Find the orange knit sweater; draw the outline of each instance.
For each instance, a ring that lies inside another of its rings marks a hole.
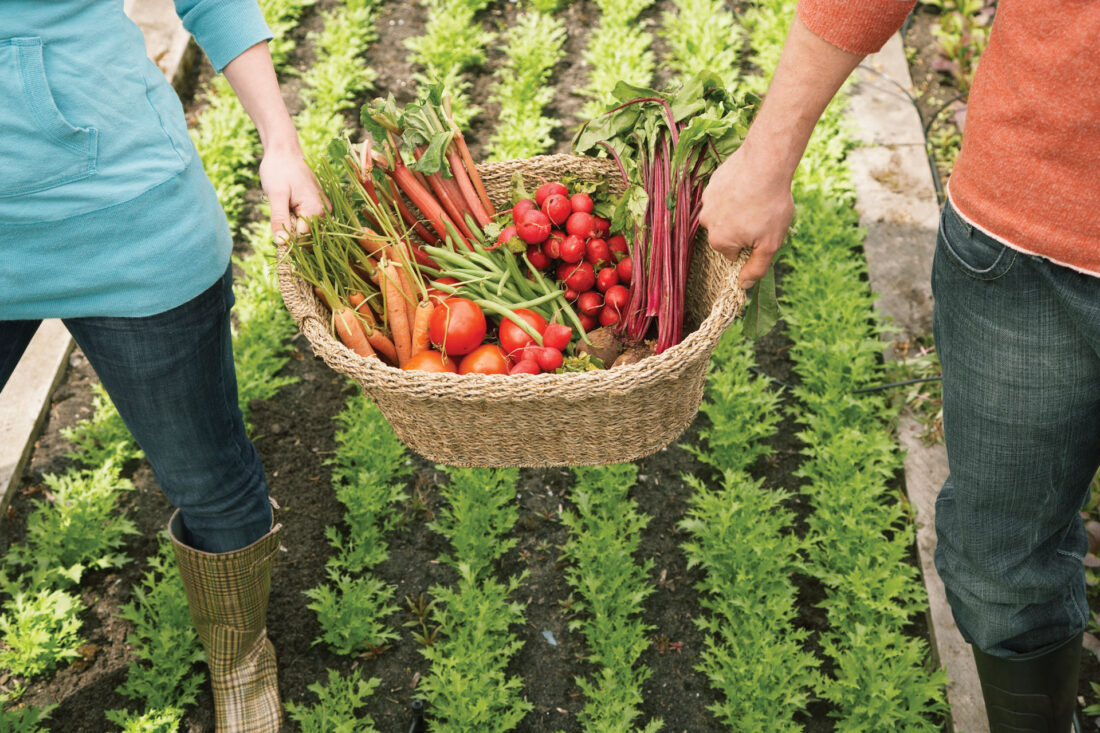
[[[1100,276],[1100,2],[1093,0],[1001,0],[971,89],[961,151],[947,188],[952,204],[966,220],[1012,248],[1043,257],[1089,275]],[[798,15],[811,31],[837,47],[860,54],[875,53],[901,25],[914,4],[913,0],[799,0]]]

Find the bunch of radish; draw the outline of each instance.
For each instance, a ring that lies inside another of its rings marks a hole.
[[[621,321],[629,299],[629,287],[633,272],[628,243],[623,235],[611,233],[609,220],[596,214],[592,197],[585,191],[571,192],[561,181],[550,181],[539,186],[533,199],[523,198],[514,205],[511,212],[513,223],[501,232],[497,243],[504,244],[518,239],[526,245],[526,259],[535,270],[551,272],[564,289],[566,298],[575,307],[585,332],[601,326],[615,326]]]

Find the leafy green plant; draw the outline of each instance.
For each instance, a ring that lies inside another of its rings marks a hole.
[[[12,710],[4,710],[0,707],[0,733],[46,733],[46,729],[41,724],[49,718],[49,713],[55,706],[51,705],[44,708],[32,707],[24,707]]]
[[[181,725],[184,713],[182,709],[169,707],[150,709],[142,713],[132,713],[121,710],[111,710],[106,712],[106,718],[120,728],[121,733],[175,733]]]
[[[365,681],[356,670],[344,676],[335,670],[328,669],[328,685],[317,683],[309,685],[307,689],[317,695],[318,703],[310,705],[288,701],[285,706],[289,717],[299,725],[302,733],[372,733],[377,730],[370,716],[358,717],[356,711],[366,705],[369,698],[382,681],[376,677]]]
[[[19,677],[30,678],[54,668],[61,663],[78,657],[83,640],[79,637],[81,604],[78,597],[66,591],[46,588],[23,590],[11,587],[7,578],[3,578],[6,593],[11,595],[0,615],[0,667]]]
[[[926,4],[938,8],[940,12],[938,22],[931,31],[939,44],[939,51],[933,66],[936,70],[950,75],[961,92],[966,93],[970,89],[977,63],[988,41],[995,3],[989,0],[926,0]]]
[[[634,731],[643,698],[642,686],[651,673],[648,667],[637,667],[637,660],[649,645],[649,636],[654,629],[642,620],[643,603],[654,588],[647,580],[653,565],[652,558],[639,563],[633,558],[640,544],[641,532],[650,519],[638,511],[627,494],[636,481],[638,468],[634,463],[574,469],[577,481],[571,493],[576,510],[563,512],[562,521],[571,531],[562,555],[570,563],[565,575],[579,599],[571,605],[577,616],[569,624],[570,630],[579,630],[584,636],[588,650],[587,659],[596,667],[592,678],[578,676],[575,681],[588,701],[578,717],[586,731]],[[655,718],[640,729],[648,732],[660,730],[664,723]]]
[[[502,556],[516,544],[516,539],[503,537],[517,520],[518,514],[514,502],[514,488],[519,473],[514,469],[486,469],[446,468],[449,482],[439,490],[447,504],[430,525],[432,529],[447,537],[454,547],[454,555],[441,557],[440,561],[456,567],[466,565],[474,577],[482,577],[493,561]]]
[[[683,80],[704,73],[718,74],[724,88],[731,90],[737,88],[740,74],[739,66],[742,41],[736,18],[723,0],[675,0],[675,10],[663,13],[661,34],[668,45],[667,62]]]
[[[580,114],[588,120],[604,111],[614,100],[614,89],[621,81],[642,88],[650,85],[656,65],[655,56],[651,48],[652,40],[645,21],[640,21],[638,17],[654,0],[595,0],[601,12],[600,20],[590,35],[583,57],[590,70],[589,83],[579,92],[590,99]]]
[[[138,533],[135,524],[117,509],[118,494],[134,488],[129,480],[121,478],[117,467],[110,461],[95,469],[75,471],[60,475],[44,476],[47,500],[39,503],[27,519],[26,543],[11,547],[5,560],[8,564],[31,568],[39,582],[51,574],[54,582],[62,582],[62,577],[76,584],[85,570],[119,567],[129,561],[119,550],[124,546],[127,536]]]
[[[353,577],[329,570],[330,583],[309,589],[303,593],[314,601],[306,607],[315,612],[324,634],[313,643],[326,643],[336,654],[378,654],[390,642],[397,638],[398,634],[384,623],[384,619],[398,609],[392,602],[393,589],[380,579],[371,577]]]
[[[192,622],[185,592],[176,570],[173,551],[166,535],[159,538],[159,551],[150,557],[140,585],[133,590],[132,599],[121,607],[119,616],[133,625],[133,630],[126,635],[136,661],[127,668],[126,679],[117,690],[130,699],[148,704],[150,712],[141,725],[159,725],[186,707],[194,704],[204,675],[194,670],[194,665],[205,658]]]
[[[504,34],[506,61],[495,73],[495,80],[490,92],[490,100],[496,102],[500,108],[497,126],[488,142],[489,158],[495,160],[521,159],[545,152],[553,143],[552,133],[561,123],[545,116],[542,111],[553,99],[554,87],[547,83],[555,65],[564,55],[565,29],[563,20],[549,14],[549,10],[524,13]],[[557,2],[546,4],[555,7]]]
[[[100,382],[92,385],[93,403],[93,413],[90,419],[78,421],[74,426],[61,429],[62,436],[72,444],[73,448],[67,455],[87,467],[97,467],[109,463],[120,466],[131,460],[143,457],[143,453],[134,441],[129,431]]]

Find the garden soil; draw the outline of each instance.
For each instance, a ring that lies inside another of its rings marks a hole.
[[[408,731],[418,681],[429,668],[413,635],[419,623],[406,600],[431,599],[433,586],[454,582],[454,571],[437,560],[449,548],[427,525],[440,507],[438,468],[410,453],[414,468],[400,526],[388,536],[390,554],[376,573],[394,588],[399,609],[388,621],[402,636],[385,651],[357,658],[336,655],[315,642],[321,631],[304,592],[322,582],[329,551],[325,528],[342,526],[343,509],[331,492],[328,459],[334,454],[334,418],[356,387],[313,355],[305,338],[298,336],[283,374],[297,379],[271,399],[251,405],[253,431],[285,529],[273,579],[268,630],[278,652],[283,699],[307,704],[316,701],[308,686],[325,679],[329,668],[383,680],[363,713],[372,716],[379,731]],[[717,699],[696,667],[704,641],[692,618],[699,608],[698,572],[688,569],[680,546],[687,538],[676,525],[685,513],[688,490],[682,475],[710,475],[682,446],[696,442],[701,417],[674,445],[638,463],[638,482],[631,495],[649,519],[637,557],[653,560],[644,615],[652,641],[639,662],[653,672],[644,686],[643,721],[661,717],[666,731],[696,733],[722,730],[705,708]],[[534,707],[516,730],[533,732],[579,731],[576,714],[585,703],[574,678],[591,673],[580,634],[570,630],[572,596],[559,558],[568,533],[559,516],[569,505],[570,472],[565,469],[523,470],[516,490],[519,520],[511,535],[517,542],[496,567],[501,576],[526,575],[518,599],[525,607],[525,625],[513,629],[524,644],[507,671],[523,679],[523,695]],[[49,730],[71,733],[100,733],[111,729],[103,713],[133,704],[116,692],[133,657],[125,639],[130,626],[118,617],[119,607],[129,600],[171,512],[144,460],[126,467],[136,489],[122,497],[122,507],[139,527],[125,551],[134,560],[122,569],[88,573],[81,588],[87,609],[82,616],[83,658],[29,687],[23,701],[33,705],[56,704]],[[73,467],[61,430],[91,416],[93,372],[78,349],[53,397],[45,430],[38,440],[8,514],[0,520],[0,552],[23,539],[26,516],[43,496],[43,476]],[[370,50],[369,64],[379,72],[375,93],[393,93],[400,103],[412,99],[412,72],[402,41],[423,32],[424,10],[416,3],[389,3],[379,23],[383,38]],[[565,152],[583,99],[569,91],[584,85],[586,74],[581,58],[586,33],[599,15],[593,2],[569,3],[567,55],[555,71],[558,94],[549,111],[567,123],[557,132],[558,152]],[[789,419],[773,440],[773,453],[753,469],[764,485],[796,490],[799,444]],[[758,368],[778,385],[794,383],[781,327],[758,343]],[[811,631],[811,642],[826,627],[823,613],[815,606],[825,595],[817,582],[798,575],[799,613],[796,624]],[[292,66],[305,70],[313,59],[308,32],[319,28],[319,13],[332,3],[322,0],[303,16]],[[206,686],[180,730],[195,733],[213,732],[212,703]],[[468,135],[476,158],[490,134],[494,108],[486,104]],[[812,703],[800,723],[810,733],[834,729],[826,703]],[[493,27],[509,24],[514,4],[495,1],[483,15]],[[471,75],[473,98],[485,100],[491,77],[485,72]],[[297,111],[297,77],[283,79],[289,108]],[[646,13],[655,19],[672,4],[663,0]],[[800,520],[808,512],[794,497],[790,506]],[[928,635],[922,619],[916,619],[913,634]],[[189,100],[189,115],[202,107],[202,100]],[[487,67],[499,60],[499,52],[490,48]],[[211,74],[208,66],[197,71],[200,81]],[[13,682],[0,677],[0,688]]]

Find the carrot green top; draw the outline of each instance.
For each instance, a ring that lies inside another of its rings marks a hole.
[[[1100,277],[1100,88],[1100,3],[1084,0],[1001,0],[970,92],[962,148],[948,185],[949,197],[960,214],[972,224],[1014,249],[1037,255],[1087,274]],[[798,15],[810,30],[839,48],[863,54],[877,51],[901,25],[914,3],[910,0],[799,0]]]
[[[123,12],[123,0],[4,0],[0,35],[0,159],[5,174],[0,177],[0,319],[90,316],[142,316],[164,311],[199,294],[225,271],[232,245],[226,221],[190,139],[179,99],[156,65],[147,58],[142,32]],[[272,36],[255,0],[176,0],[176,10],[219,71],[242,51]]]

